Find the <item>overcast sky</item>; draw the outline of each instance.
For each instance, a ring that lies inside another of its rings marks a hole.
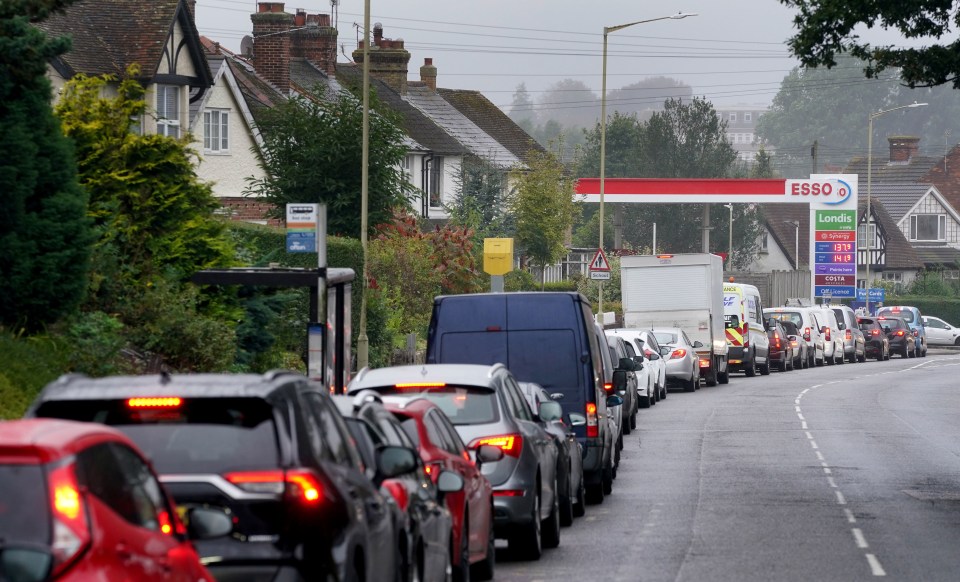
[[[523,81],[534,99],[553,83],[566,78],[581,80],[600,95],[603,27],[667,16],[680,12],[699,14],[690,18],[644,23],[610,34],[608,50],[608,91],[653,76],[678,78],[717,105],[770,103],[785,75],[798,63],[789,56],[784,42],[792,33],[793,12],[774,0],[667,0],[659,3],[622,0],[371,0],[371,22],[383,23],[385,38],[403,38],[411,55],[410,78],[419,79],[419,68],[425,57],[432,57],[438,69],[438,86],[480,90],[497,105],[508,107],[516,86]],[[251,33],[250,14],[257,9],[254,0],[197,0],[197,23],[200,33],[237,52],[243,35]],[[356,47],[357,31],[354,25],[363,23],[363,0],[340,0],[338,11],[339,42],[348,54]],[[288,13],[302,7],[309,13],[331,13],[330,0],[295,0],[284,7]]]

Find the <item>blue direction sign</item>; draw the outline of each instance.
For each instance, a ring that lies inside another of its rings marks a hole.
[[[869,298],[871,302],[885,302],[885,288],[871,288],[869,291]],[[866,290],[862,288],[857,288],[857,295],[856,299],[859,301],[866,301]]]
[[[854,298],[854,291],[855,287],[849,286],[815,286],[815,297],[823,297],[827,296],[838,299]]]
[[[815,264],[815,275],[856,275],[856,269],[853,264]]]

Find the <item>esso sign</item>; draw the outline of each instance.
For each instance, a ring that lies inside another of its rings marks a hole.
[[[790,192],[792,196],[832,196],[835,192],[835,185],[829,182],[802,181],[804,182],[795,182],[791,184]]]

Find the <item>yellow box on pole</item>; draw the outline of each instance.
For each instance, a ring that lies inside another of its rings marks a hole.
[[[509,272],[513,269],[513,238],[484,238],[483,268],[485,273],[492,275],[503,275]]]

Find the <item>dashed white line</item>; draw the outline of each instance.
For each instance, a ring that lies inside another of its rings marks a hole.
[[[800,406],[796,406],[795,409],[797,413],[802,412],[801,408]]]
[[[837,488],[837,485],[835,481],[832,477],[828,477],[828,482],[832,489],[833,488]]]
[[[803,429],[807,429],[808,427],[807,422],[805,421],[801,421],[801,428]]]
[[[860,528],[852,528],[852,533],[854,537],[856,543],[858,547],[862,549],[866,549],[869,547],[865,538]]]
[[[802,421],[805,420],[804,416],[800,413],[797,414],[798,418]]]
[[[812,434],[808,431],[805,432],[807,438],[811,440],[814,438]]]
[[[837,499],[837,501],[839,505],[846,505],[846,501],[844,496],[840,490],[836,491],[835,492]]]
[[[818,458],[818,460],[823,461],[825,461],[825,459],[821,452],[820,451],[816,451],[816,454]]]
[[[886,574],[879,561],[874,554],[870,553],[865,554],[865,555],[870,566],[873,576],[885,576]]]
[[[815,441],[811,440],[812,441],[809,441],[813,449],[818,449],[817,443]]]
[[[846,508],[844,508],[844,512],[848,522],[851,523],[856,523],[856,519],[853,513],[850,509]]]

